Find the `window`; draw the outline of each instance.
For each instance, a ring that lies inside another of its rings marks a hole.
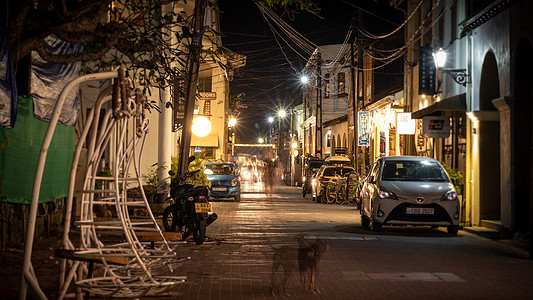
[[[457,37],[457,3],[454,3],[452,7],[450,8],[451,10],[451,18],[450,22],[451,28],[451,35],[450,40],[452,41],[456,39]]]
[[[326,73],[324,77],[325,78],[324,83],[325,81],[325,98],[329,98],[330,90],[330,74],[328,73]]]
[[[198,155],[202,153],[204,153],[204,158],[215,158],[216,151],[215,149],[217,148],[213,147],[205,147],[195,146],[193,149],[193,153],[194,155]]]
[[[345,94],[345,73],[343,72],[339,72],[338,75],[338,94]]]
[[[212,90],[212,70],[206,70],[204,71],[200,71],[199,75],[198,86],[198,91],[201,92],[211,92]]]

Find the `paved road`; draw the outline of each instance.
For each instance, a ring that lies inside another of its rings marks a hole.
[[[533,261],[527,260],[527,251],[461,231],[457,236],[449,236],[444,229],[409,227],[384,227],[383,233],[373,233],[360,226],[359,212],[354,207],[313,203],[310,199],[302,199],[299,188],[289,187],[279,187],[273,195],[256,192],[243,193],[242,202],[220,201],[214,202],[214,210],[220,217],[206,232],[215,241],[201,246],[187,244],[180,247],[181,255],[192,256],[191,261],[185,263],[177,272],[188,276],[189,281],[178,288],[174,297],[181,299],[268,299],[281,298],[278,280],[274,282],[274,291],[279,296],[271,297],[271,274],[272,259],[277,248],[285,246],[296,249],[298,245],[296,238],[303,235],[307,239],[329,240],[329,248],[319,261],[318,282],[320,294],[314,294],[301,288],[297,271],[290,278],[287,290],[290,295],[287,299],[522,299],[533,299]]]
[[[318,204],[301,197],[300,189],[292,187],[279,187],[272,196],[263,194],[261,186],[242,195],[242,202],[216,201],[213,206],[220,218],[207,229],[208,236],[214,241],[198,246],[193,243],[181,244],[177,247],[180,256],[190,256],[191,260],[184,263],[174,275],[188,275],[188,281],[176,289],[172,299],[409,299],[533,299],[533,261],[527,260],[528,253],[524,250],[462,231],[456,236],[450,236],[442,229],[403,227],[384,227],[383,233],[373,233],[360,226],[359,211],[349,206]],[[293,273],[288,282],[287,291],[290,295],[285,297],[280,291],[279,274],[275,276],[274,290],[276,297],[271,296],[271,268],[274,255],[279,248],[292,249],[293,258],[288,262],[296,265],[297,238],[302,236],[309,240],[319,239],[329,242],[329,248],[321,258],[318,268],[318,287],[321,294],[314,294],[301,288],[298,271]],[[40,283],[47,295],[53,298],[56,290],[59,261],[53,257],[53,249],[58,247],[59,239],[36,240],[33,262]],[[12,250],[5,253],[0,259],[0,299],[17,299],[23,251]]]

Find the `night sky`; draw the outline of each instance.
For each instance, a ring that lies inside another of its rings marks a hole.
[[[263,17],[258,7],[250,0],[219,0],[223,45],[233,51],[247,56],[247,63],[230,83],[230,95],[245,93],[244,99],[247,106],[241,113],[237,127],[236,140],[240,143],[256,143],[259,136],[265,136],[269,126],[267,119],[269,115],[274,115],[278,109],[301,104],[301,87],[297,72],[304,68],[308,55],[301,48],[294,48],[301,56],[294,51],[278,36],[278,43],[267,22]],[[292,20],[286,15],[282,16],[284,21],[316,45],[337,44],[343,43],[353,17],[360,7],[363,11],[364,28],[373,33],[380,33],[395,28],[402,23],[403,13],[391,7],[388,0],[379,1],[369,0],[330,0],[328,1],[316,1],[321,8],[320,17],[307,12],[301,12],[293,16]],[[274,9],[277,14],[281,15],[282,11]]]

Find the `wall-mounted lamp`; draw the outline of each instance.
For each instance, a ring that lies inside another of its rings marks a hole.
[[[453,78],[455,82],[464,86],[469,82],[470,76],[466,73],[466,69],[448,69],[444,68],[446,64],[447,56],[447,51],[441,48],[433,52],[433,57],[435,62],[436,68],[444,73],[448,74]]]

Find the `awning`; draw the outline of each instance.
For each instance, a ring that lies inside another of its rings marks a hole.
[[[218,134],[214,133],[216,134],[210,134],[204,137],[199,137],[194,134],[191,135],[191,147],[195,146],[206,147],[219,147]]]
[[[447,98],[433,104],[425,108],[411,113],[411,119],[419,119],[425,116],[430,115],[441,115],[441,112],[451,111],[466,111],[466,94],[465,93],[458,95]]]

